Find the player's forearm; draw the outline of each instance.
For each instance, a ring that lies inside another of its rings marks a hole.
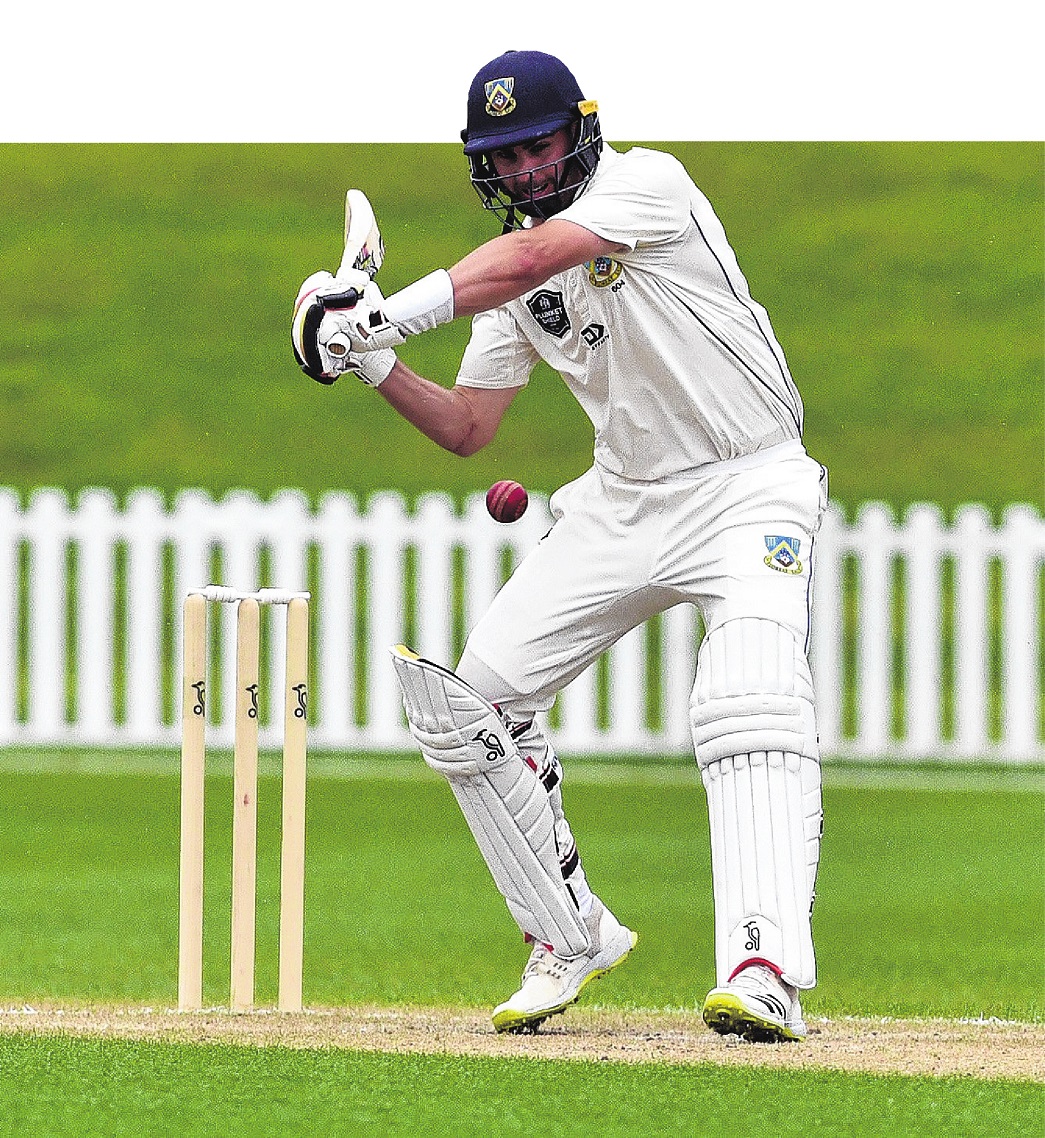
[[[457,390],[444,387],[420,376],[398,360],[391,372],[377,390],[399,414],[435,443],[450,452],[462,456],[468,456],[480,449],[489,440],[479,437],[468,405]]]
[[[508,302],[539,286],[560,268],[561,258],[554,244],[529,231],[509,234],[493,239],[466,256],[449,270],[438,270],[384,299],[382,315],[404,334],[416,334],[453,319],[469,317]]]

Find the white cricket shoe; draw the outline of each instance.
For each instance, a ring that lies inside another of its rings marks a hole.
[[[592,911],[585,920],[591,939],[589,952],[570,959],[559,957],[542,944],[535,945],[523,974],[521,987],[510,999],[496,1007],[491,1015],[496,1032],[535,1032],[548,1017],[560,1013],[577,1000],[584,987],[591,981],[604,975],[625,960],[638,940],[637,933],[623,926],[596,897]]]
[[[703,1006],[703,1020],[713,1030],[724,1035],[738,1035],[751,1042],[800,1041],[807,1033],[796,989],[782,981],[773,970],[763,965],[751,965],[738,974],[732,981],[709,992]]]

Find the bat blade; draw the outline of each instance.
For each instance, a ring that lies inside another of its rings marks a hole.
[[[344,251],[337,275],[349,269],[365,271],[372,279],[377,273],[384,259],[384,246],[372,205],[362,190],[350,189],[346,192],[345,212]]]

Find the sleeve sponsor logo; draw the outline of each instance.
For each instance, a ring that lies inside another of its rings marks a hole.
[[[582,329],[581,334],[588,346],[593,350],[606,339],[607,335],[605,326],[600,323],[594,322]]]

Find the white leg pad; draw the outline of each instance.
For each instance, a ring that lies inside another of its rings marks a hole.
[[[763,958],[783,970],[786,981],[802,989],[816,984],[810,919],[819,853],[822,814],[819,757],[812,678],[801,640],[793,629],[764,618],[736,618],[713,629],[701,645],[691,707],[694,746],[708,798],[716,917],[716,968],[719,985],[727,983],[736,967],[749,958]]]
[[[756,958],[768,961],[782,970],[784,980],[798,988],[811,988],[817,983],[811,924],[821,825],[821,784],[819,763],[806,757],[780,752],[757,752],[723,759],[705,766],[701,772],[708,799],[716,921],[715,941],[717,984],[726,984],[741,963]]]
[[[552,946],[558,956],[571,957],[589,950],[590,936],[564,884],[556,843],[555,820],[548,794],[535,772],[523,761],[515,742],[494,706],[451,671],[422,659],[400,645],[391,650],[410,729],[428,765],[446,776],[495,881],[520,929],[536,940]]]
[[[764,618],[737,618],[712,630],[701,644],[690,710],[696,758],[700,767],[726,757],[767,750],[781,750],[819,760],[812,677],[802,643],[793,629]]]

